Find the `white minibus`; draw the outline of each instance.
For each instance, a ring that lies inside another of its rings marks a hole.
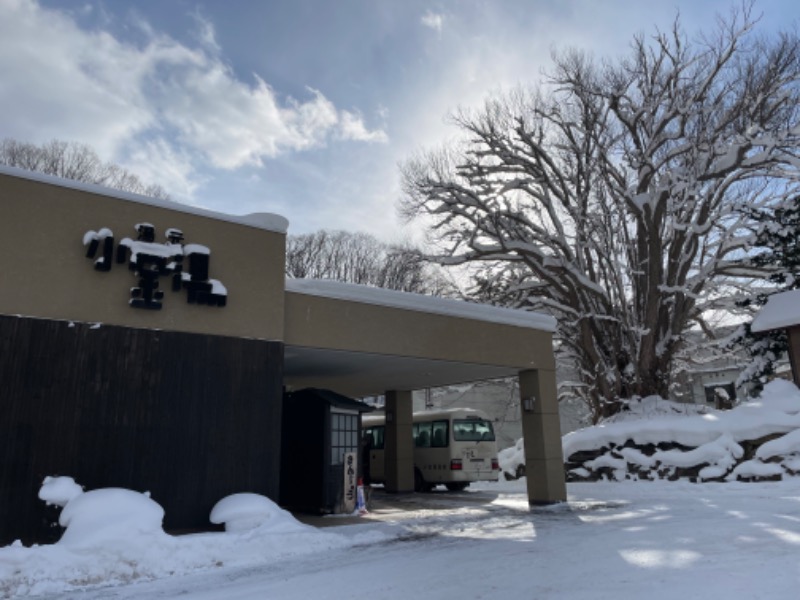
[[[417,412],[413,414],[413,428],[415,490],[421,492],[432,490],[436,485],[443,484],[451,491],[464,490],[472,481],[497,481],[499,476],[498,453],[492,423],[481,411],[470,409],[449,409]],[[370,463],[364,471],[369,483],[385,483],[384,449],[385,415],[365,415],[362,419],[362,428]]]

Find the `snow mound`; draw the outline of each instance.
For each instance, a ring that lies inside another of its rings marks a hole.
[[[515,479],[524,475],[525,456],[524,455],[524,439],[519,439],[514,446],[501,450],[498,454],[498,461],[501,472],[505,474],[506,479]]]
[[[112,541],[123,541],[142,536],[151,537],[165,535],[162,528],[164,510],[160,505],[144,494],[121,488],[105,488],[82,493],[65,504],[58,522],[67,529],[57,544],[72,547],[93,547]]]
[[[381,543],[393,535],[375,531],[345,535],[320,530],[300,523],[269,500],[256,494],[237,494],[221,500],[215,507],[217,516],[242,525],[247,515],[258,514],[260,524],[253,529],[172,536],[162,530],[164,509],[145,494],[119,488],[99,489],[85,492],[69,477],[45,478],[40,495],[47,503],[62,502],[73,493],[82,491],[66,501],[59,521],[67,529],[57,544],[25,547],[18,541],[0,548],[0,598],[49,595],[60,596],[66,592],[100,586],[122,585],[137,581],[183,575],[198,571],[226,567],[251,567],[287,557],[341,550],[359,545]]]
[[[768,442],[760,446],[756,452],[756,456],[762,460],[768,460],[783,455],[796,455],[800,456],[800,428],[779,438]]]
[[[49,505],[64,507],[68,502],[83,493],[83,488],[75,482],[72,477],[64,476],[46,476],[37,496]]]
[[[689,404],[670,401],[657,396],[648,396],[648,397],[632,399],[625,402],[625,410],[604,420],[603,424],[626,422],[665,417],[686,417],[707,414],[710,409],[702,405]]]
[[[796,414],[800,413],[800,390],[792,383],[786,380],[780,379],[775,379],[766,385],[759,398],[747,404],[753,407],[762,407],[791,414]]]
[[[265,496],[253,493],[239,493],[225,497],[214,506],[210,514],[210,521],[215,524],[225,524],[226,532],[238,533],[258,529],[262,532],[268,531],[275,532],[285,532],[306,529],[308,527],[300,523],[288,512],[278,506],[271,500]]]

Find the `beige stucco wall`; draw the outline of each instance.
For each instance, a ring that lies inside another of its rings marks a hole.
[[[513,367],[517,369],[555,369],[551,333],[529,328],[465,318],[321,297],[286,291],[285,342],[290,345],[312,348],[333,349],[477,364]]]
[[[229,222],[210,217],[0,173],[0,314],[105,323],[140,328],[159,329],[275,340],[283,339],[285,234],[253,226]],[[129,307],[130,288],[137,285],[137,279],[125,264],[113,264],[110,272],[96,272],[83,244],[84,232],[106,228],[113,230],[115,246],[125,237],[136,239],[135,223],[150,222],[156,227],[156,242],[163,242],[166,229],[172,227],[182,229],[186,243],[202,244],[211,250],[209,277],[221,281],[228,291],[227,307],[216,307],[188,304],[186,291],[172,292],[167,277],[160,278],[159,285],[165,293],[162,310],[146,310]]]

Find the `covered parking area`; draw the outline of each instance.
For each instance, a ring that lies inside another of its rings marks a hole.
[[[552,339],[555,323],[551,316],[329,281],[307,280],[287,280],[284,301],[284,383],[288,390],[310,387],[326,388],[351,397],[386,395],[386,490],[393,492],[411,492],[414,488],[412,434],[412,391],[421,389],[512,376],[519,379],[529,502],[534,505],[566,501]]]

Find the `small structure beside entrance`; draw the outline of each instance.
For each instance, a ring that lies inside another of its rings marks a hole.
[[[351,512],[355,509],[359,467],[361,413],[373,410],[370,406],[328,390],[312,388],[295,391],[284,396],[281,453],[281,484],[280,504],[286,508],[312,513],[340,513]]]

